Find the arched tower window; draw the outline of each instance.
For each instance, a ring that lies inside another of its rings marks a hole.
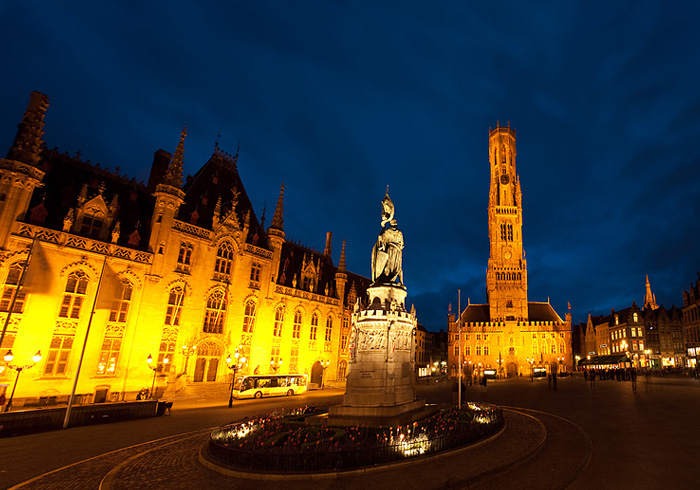
[[[325,336],[325,342],[331,342],[332,336],[332,327],[333,321],[331,316],[330,315],[327,319],[326,325]]]
[[[71,273],[68,277],[59,313],[59,317],[64,318],[79,319],[81,308],[84,301],[88,283],[87,275],[82,271],[78,270]]]
[[[208,296],[203,327],[203,332],[219,334],[223,333],[223,328],[227,304],[224,292],[220,290],[215,290]]]

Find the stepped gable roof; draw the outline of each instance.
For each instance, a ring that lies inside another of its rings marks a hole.
[[[267,248],[267,241],[266,234],[259,222],[237,169],[237,163],[238,155],[230,155],[220,150],[217,146],[208,161],[192,176],[188,176],[182,190],[186,193],[185,202],[181,207],[179,213],[179,219],[207,229],[212,229],[214,212],[218,199],[221,198],[221,220],[230,210],[234,191],[238,193],[238,203],[236,207],[236,215],[242,228],[246,213],[250,211],[250,227],[247,242],[252,243],[257,232],[258,239],[256,245],[263,248]]]
[[[463,324],[467,323],[480,322],[490,322],[490,310],[488,304],[469,304],[462,313],[461,318]]]
[[[551,305],[547,302],[528,302],[528,317],[529,321],[537,321],[558,322],[564,322]]]
[[[357,296],[359,298],[366,302],[368,296],[367,294],[367,290],[371,284],[371,279],[348,271],[344,271],[348,277],[348,281],[345,290],[345,297],[343,300],[345,305],[352,307],[353,305],[349,304],[347,299],[352,284],[354,284]]]
[[[51,149],[43,148],[39,166],[45,173],[43,180],[44,186],[35,190],[29,205],[24,221],[31,224],[31,210],[44,201],[44,207],[48,212],[43,223],[33,223],[55,230],[63,230],[63,221],[71,208],[76,208],[78,196],[84,184],[87,184],[87,201],[99,194],[99,187],[104,183],[103,197],[108,207],[112,201],[113,195],[117,194],[119,209],[113,223],[120,222],[120,236],[117,242],[118,245],[141,250],[147,250],[150,226],[155,200],[144,184],[90,162],[59,152],[57,148]],[[137,227],[141,240],[137,247],[128,246],[129,237]]]

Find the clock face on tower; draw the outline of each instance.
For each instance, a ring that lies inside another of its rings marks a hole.
[[[501,184],[505,185],[508,184],[509,180],[509,179],[508,175],[503,174],[500,178]]]
[[[510,251],[506,251],[504,254],[504,258],[507,260],[509,260],[511,257],[512,256]]]

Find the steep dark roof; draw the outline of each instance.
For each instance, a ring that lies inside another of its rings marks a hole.
[[[462,314],[462,320],[463,324],[465,323],[480,322],[490,322],[490,312],[488,304],[469,304]]]
[[[234,189],[238,194],[238,203],[236,207],[236,215],[242,227],[246,213],[250,211],[250,229],[247,241],[253,244],[253,237],[257,234],[258,238],[255,244],[260,247],[267,248],[267,242],[266,235],[258,220],[237,169],[238,156],[232,156],[222,151],[217,147],[208,161],[192,176],[187,177],[183,189],[186,193],[185,202],[181,207],[179,213],[179,219],[207,229],[212,229],[214,212],[218,199],[221,198],[221,214],[222,218],[230,209]],[[196,221],[193,216],[196,210]]]
[[[62,230],[64,219],[70,209],[77,207],[77,197],[84,184],[88,184],[87,193],[87,201],[99,194],[99,185],[104,184],[103,198],[108,206],[111,202],[114,195],[118,195],[119,210],[114,222],[120,221],[120,236],[117,245],[128,247],[128,236],[139,226],[138,230],[141,240],[137,248],[143,250],[147,248],[151,221],[155,200],[143,184],[119,175],[90,162],[85,162],[54,149],[45,149],[41,153],[40,168],[46,172],[43,181],[44,186],[34,191],[25,219],[26,222],[31,222],[31,211],[42,203],[48,213],[43,223],[35,223],[51,229]]]
[[[539,321],[558,322],[562,322],[562,320],[551,305],[550,303],[528,302],[528,313],[529,321]]]

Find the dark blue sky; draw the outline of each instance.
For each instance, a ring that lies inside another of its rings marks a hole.
[[[341,240],[346,237],[348,268],[368,276],[371,249],[379,229],[380,200],[388,183],[405,240],[404,277],[420,320],[431,330],[444,329],[448,303],[456,304],[459,287],[464,301],[484,302],[488,244],[488,129],[499,121],[517,129],[517,167],[523,189],[524,239],[528,262],[530,301],[551,301],[562,317],[570,300],[575,321],[643,300],[646,273],[660,303],[682,305],[682,292],[700,269],[700,35],[700,3],[691,1],[541,2],[309,2],[73,2],[25,1],[0,2],[0,153],[9,148],[32,89],[49,94],[51,105],[46,120],[45,142],[146,181],[155,149],[174,150],[183,126],[188,125],[184,171],[194,173],[210,156],[219,130],[221,148],[233,154],[240,141],[239,170],[256,209],[273,211],[281,181],[285,182],[285,229],[288,238],[322,250],[326,231],[334,231],[334,259],[337,264]]]

